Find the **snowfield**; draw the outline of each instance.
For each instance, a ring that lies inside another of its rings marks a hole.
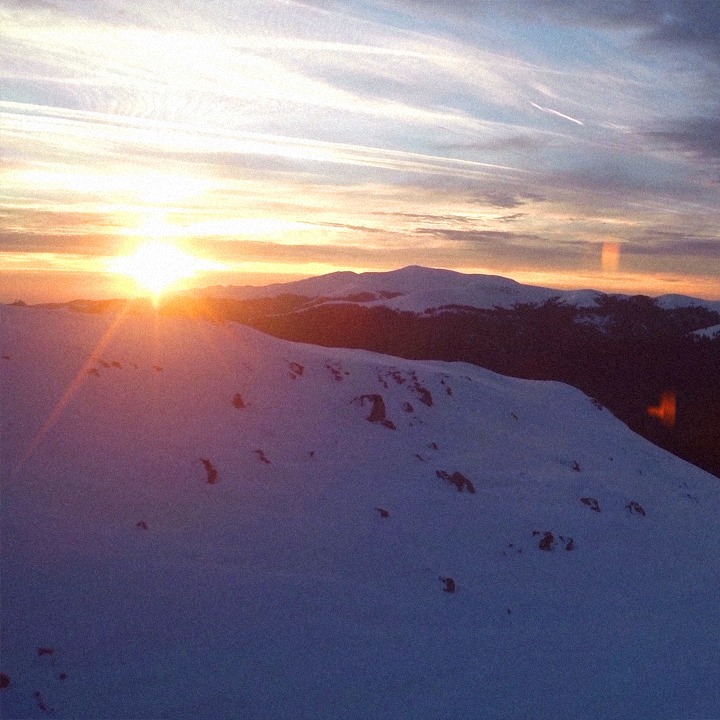
[[[2,588],[0,669],[10,684],[0,691],[0,717],[84,720],[382,720],[459,718],[501,720],[709,720],[720,717],[720,488],[717,479],[645,441],[580,392],[564,384],[513,380],[467,364],[408,361],[361,351],[329,349],[280,341],[242,326],[135,314],[88,314],[7,306],[0,308],[0,368]]]

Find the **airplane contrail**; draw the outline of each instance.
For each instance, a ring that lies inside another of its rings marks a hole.
[[[582,121],[567,115],[555,110],[549,108],[543,107],[531,101],[530,100],[530,104],[537,109],[557,116],[579,125],[583,126],[584,124]]]

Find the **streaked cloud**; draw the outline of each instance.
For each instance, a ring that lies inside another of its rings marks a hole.
[[[664,129],[651,131],[645,133],[649,138],[663,144],[689,153],[692,157],[701,161],[716,163],[720,162],[720,119],[716,117],[691,117],[667,122]]]

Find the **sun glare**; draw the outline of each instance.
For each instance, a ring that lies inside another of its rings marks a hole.
[[[109,271],[127,276],[141,288],[151,292],[155,298],[179,282],[194,277],[208,265],[205,261],[184,251],[169,242],[145,242],[133,254],[112,259],[109,263]]]

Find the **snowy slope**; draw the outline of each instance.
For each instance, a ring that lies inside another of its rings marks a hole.
[[[657,299],[657,304],[661,307],[667,309],[673,309],[685,307],[702,307],[718,313],[720,313],[720,301],[710,301],[677,294],[660,295]]]
[[[541,303],[558,296],[565,304],[591,308],[604,293],[592,290],[561,290],[522,284],[508,278],[482,274],[468,274],[447,270],[413,266],[408,267],[388,272],[370,272],[366,273],[338,272],[288,283],[273,284],[263,287],[237,286],[214,286],[196,290],[192,294],[210,297],[237,299],[254,299],[289,294],[295,294],[310,297],[344,298],[363,293],[376,296],[362,301],[365,305],[382,305],[402,311],[423,312],[428,309],[452,305],[461,305],[478,308],[511,307],[517,303]],[[720,301],[708,301],[681,295],[663,295],[658,298],[658,305],[668,309],[698,306],[720,313]],[[400,294],[392,298],[383,297],[382,293]]]
[[[0,692],[1,718],[137,719],[268,720],[483,718],[577,720],[624,718],[662,720],[720,717],[720,614],[717,597],[720,569],[720,488],[716,479],[645,441],[569,385],[513,380],[470,365],[407,361],[360,351],[328,349],[280,341],[235,324],[217,325],[191,320],[1,307],[2,496],[0,523],[3,541],[0,669],[12,683]],[[436,472],[466,476],[477,492],[460,491]],[[201,458],[210,461],[219,474],[212,484]],[[445,592],[441,576],[455,579],[456,593]]]
[[[692,334],[698,337],[702,337],[713,338],[720,336],[720,324],[712,326],[693,332]]]

